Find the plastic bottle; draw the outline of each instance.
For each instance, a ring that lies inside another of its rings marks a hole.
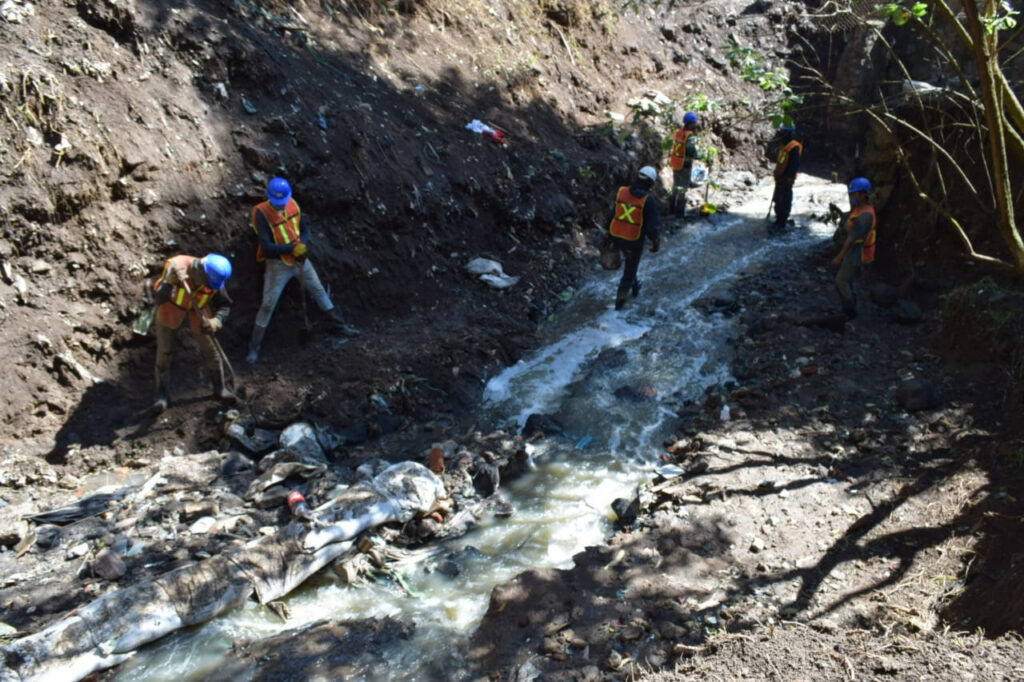
[[[722,407],[720,414],[721,421],[730,421],[730,409],[727,404]]]
[[[293,517],[305,520],[312,520],[312,511],[301,492],[297,491],[292,491],[287,498],[287,503],[290,511]]]

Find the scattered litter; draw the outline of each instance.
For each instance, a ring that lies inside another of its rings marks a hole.
[[[720,421],[729,421],[731,417],[729,405],[724,405],[720,412]]]
[[[317,117],[319,127],[325,131],[329,128],[328,127],[327,121],[323,114],[318,114]]]
[[[465,267],[466,271],[479,276],[480,280],[495,288],[504,289],[513,286],[519,282],[520,278],[507,275],[504,273],[502,265],[496,261],[484,258],[475,258],[468,263]]]
[[[217,82],[213,84],[213,89],[219,98],[224,99],[228,99],[228,92],[226,86],[223,82]]]
[[[465,126],[465,127],[473,132],[484,135],[501,144],[505,143],[507,134],[503,131],[486,124],[477,119],[475,119]]]
[[[256,114],[257,110],[255,106],[243,95],[241,98],[241,102],[244,109],[248,114]]]

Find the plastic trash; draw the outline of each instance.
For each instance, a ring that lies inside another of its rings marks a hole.
[[[241,102],[244,109],[248,114],[252,115],[257,113],[256,107],[243,95],[241,98]]]
[[[506,140],[506,133],[482,122],[477,119],[475,119],[465,126],[465,127],[473,132],[483,135],[492,139],[500,144],[504,144]]]
[[[584,448],[591,443],[593,439],[591,435],[586,435],[578,440],[573,449],[580,450]]]
[[[731,417],[730,413],[730,409],[728,405],[724,405],[721,410],[720,415],[720,421],[729,421]]]
[[[287,502],[291,515],[295,518],[306,520],[312,520],[312,511],[302,493],[296,490],[288,494]]]

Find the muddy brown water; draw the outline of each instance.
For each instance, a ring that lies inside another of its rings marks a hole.
[[[725,291],[734,276],[757,267],[783,267],[788,251],[828,240],[835,228],[812,218],[825,213],[830,201],[845,207],[844,187],[819,178],[801,177],[793,213],[798,225],[781,236],[766,237],[764,218],[772,187],[762,183],[742,205],[727,214],[667,230],[661,253],[645,255],[640,265],[641,294],[619,312],[611,307],[619,274],[597,271],[542,328],[543,347],[489,381],[477,421],[481,424],[520,427],[531,413],[554,415],[565,431],[531,447],[534,470],[517,480],[503,482],[502,493],[516,511],[509,517],[490,517],[462,539],[427,549],[399,568],[404,587],[395,582],[348,588],[322,573],[286,599],[292,615],[288,623],[254,602],[208,624],[175,634],[142,650],[113,677],[120,682],[204,680],[214,674],[234,640],[259,640],[322,618],[375,618],[390,616],[415,624],[415,636],[382,652],[353,652],[352,680],[422,680],[426,670],[453,672],[461,666],[458,648],[483,617],[492,588],[533,567],[571,567],[573,554],[602,541],[611,530],[611,501],[629,496],[659,468],[662,442],[673,433],[683,402],[699,398],[706,388],[729,381],[729,337],[736,332],[731,317],[697,311],[691,304],[702,297]]]

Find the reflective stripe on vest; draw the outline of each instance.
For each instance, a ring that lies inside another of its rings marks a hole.
[[[686,145],[688,137],[696,131],[678,128],[675,133],[673,138],[673,142],[670,153],[670,164],[674,171],[678,171],[683,169],[686,158]]]
[[[274,243],[280,245],[286,245],[299,241],[301,234],[301,209],[293,198],[286,206],[283,213],[277,211],[269,201],[265,201],[254,207],[251,219],[251,225],[258,238],[259,232],[257,225],[257,213],[261,213],[268,222]],[[294,257],[289,254],[280,255],[281,260],[288,265],[295,265],[296,261]],[[266,259],[261,246],[257,246],[257,261],[261,262]]]
[[[790,153],[793,149],[797,149],[798,153],[802,155],[802,144],[795,140],[792,140],[780,149],[777,156],[777,162],[775,172],[777,177],[783,172],[788,161]]]
[[[866,212],[871,213],[871,227],[866,237],[861,240],[855,240],[854,243],[862,243],[862,263],[869,264],[875,260],[876,250],[877,233],[876,229],[877,223],[877,217],[873,206],[869,205],[863,205],[855,208],[850,214],[847,227],[848,233],[852,233],[854,226],[855,219],[860,215]]]
[[[628,186],[624,186],[619,189],[616,199],[615,216],[609,225],[609,233],[613,236],[629,241],[636,241],[642,236],[643,228],[643,210],[649,195],[638,197],[631,192]]]

